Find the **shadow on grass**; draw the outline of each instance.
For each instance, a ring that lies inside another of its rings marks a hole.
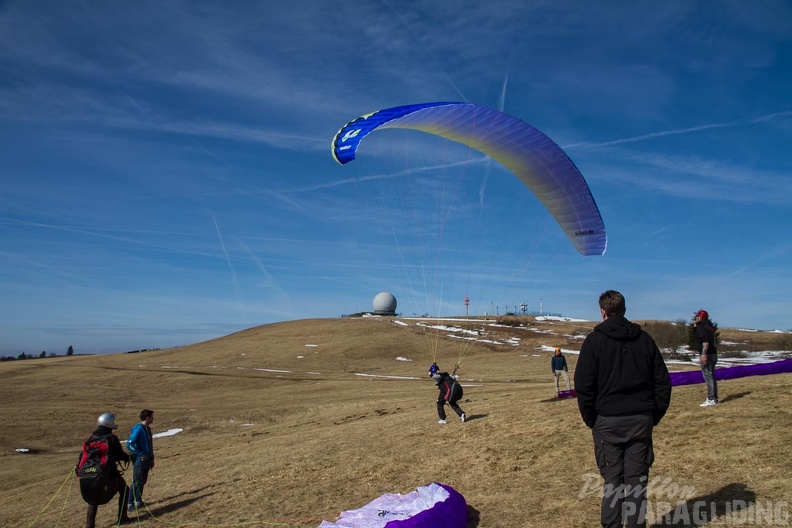
[[[725,403],[733,401],[744,397],[751,394],[753,392],[749,391],[745,391],[747,392],[743,392],[730,395],[723,399],[719,400],[721,404],[722,403]]]
[[[215,492],[207,493],[190,498],[156,507],[152,509],[148,509],[144,514],[146,513],[153,518],[158,518],[166,514],[171,513],[196,502],[204,498],[209,497],[215,494]],[[142,515],[141,520],[144,518]]]
[[[741,483],[731,483],[712,493],[688,499],[686,502],[676,505],[666,505],[672,508],[667,511],[655,511],[655,523],[649,526],[653,528],[677,528],[707,525],[716,518],[724,515],[739,512],[745,509],[756,500],[756,494]]]
[[[467,519],[466,528],[475,528],[479,527],[480,515],[479,511],[467,504]]]
[[[221,486],[223,484],[217,483],[209,484],[198,489],[184,491],[175,495],[174,495],[160,499],[156,502],[165,503],[177,499],[183,496],[197,494],[209,489]],[[240,479],[235,479],[230,482],[234,482]]]
[[[556,397],[558,396],[538,401],[541,403],[558,402],[572,400],[576,400],[576,397]]]
[[[489,414],[475,414],[473,415],[466,415],[465,420],[465,422],[473,421],[474,420],[482,419],[486,418]]]

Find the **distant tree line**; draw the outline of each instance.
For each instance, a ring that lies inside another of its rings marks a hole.
[[[38,355],[34,354],[27,354],[24,352],[22,352],[15,357],[13,356],[0,356],[0,361],[12,361],[17,360],[36,359],[50,357],[56,357],[57,353],[52,352],[48,353],[45,351],[41,351]],[[73,346],[70,345],[67,350],[65,356],[72,356],[74,352]]]
[[[43,351],[37,355],[35,354],[26,354],[24,351],[15,357],[13,356],[0,356],[0,361],[11,361],[15,360],[36,359],[50,357],[55,357],[58,355],[55,353],[48,353],[45,351]]]

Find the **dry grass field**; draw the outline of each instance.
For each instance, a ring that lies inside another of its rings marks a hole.
[[[402,326],[385,317],[298,321],[257,327],[212,341],[174,349],[125,354],[12,361],[0,365],[0,527],[83,527],[85,508],[71,473],[80,447],[101,412],[116,412],[120,438],[125,439],[141,408],[155,409],[154,433],[180,428],[183,432],[155,440],[157,463],[144,493],[150,509],[137,518],[146,527],[317,527],[323,520],[335,521],[340,511],[357,508],[385,493],[406,493],[435,480],[451,485],[468,500],[468,528],[598,527],[599,501],[591,438],[578,413],[575,400],[557,400],[550,375],[550,352],[540,347],[557,344],[574,351],[594,323],[532,322],[528,328],[486,327],[487,339],[520,338],[519,345],[476,343],[458,371],[466,391],[461,404],[470,420],[461,424],[451,412],[448,425],[438,425],[434,402],[438,391],[426,374],[431,360],[428,343],[437,343],[440,367],[451,370],[461,341],[416,325]],[[792,419],[792,375],[777,375],[720,382],[722,406],[699,408],[706,394],[703,385],[674,388],[669,414],[655,431],[656,460],[651,473],[650,514],[654,518],[672,512],[677,502],[711,504],[698,520],[671,514],[654,525],[675,526],[782,523],[792,496],[792,449],[789,442]],[[115,504],[100,507],[97,526],[113,526]],[[748,339],[735,330],[721,329],[721,339]],[[751,347],[762,350],[761,336],[752,335]],[[576,355],[566,355],[574,371]]]

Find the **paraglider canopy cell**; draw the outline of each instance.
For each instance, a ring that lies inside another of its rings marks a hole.
[[[395,315],[397,305],[397,301],[393,294],[386,292],[380,292],[375,297],[373,301],[374,314],[391,315]]]

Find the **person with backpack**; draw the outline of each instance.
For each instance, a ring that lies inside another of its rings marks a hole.
[[[554,355],[551,359],[551,368],[554,378],[556,392],[560,392],[559,382],[561,377],[565,380],[567,392],[571,390],[568,372],[568,366],[565,358],[562,353],[561,347],[555,347]]]
[[[704,407],[719,405],[717,381],[715,377],[715,367],[718,359],[717,354],[715,334],[716,330],[712,322],[710,321],[708,312],[702,309],[697,311],[694,315],[694,332],[698,350],[700,355],[699,358],[700,365],[707,388],[707,399],[699,406]]]
[[[446,372],[441,372],[435,362],[430,367],[429,372],[440,392],[437,401],[437,410],[439,418],[438,424],[447,424],[446,415],[444,407],[446,402],[460,418],[462,422],[466,422],[466,415],[459,406],[458,402],[463,396],[463,389],[455,377],[450,375]]]
[[[154,420],[154,411],[145,409],[140,412],[140,422],[133,427],[129,438],[126,443],[127,449],[130,453],[133,464],[133,481],[127,507],[128,511],[135,512],[144,506],[142,498],[143,490],[148,478],[149,470],[154,467],[153,437],[150,427]]]
[[[114,496],[118,493],[118,512],[116,520],[117,525],[131,524],[135,520],[127,516],[126,506],[129,489],[116,464],[122,462],[129,463],[130,459],[129,455],[124,451],[118,438],[113,432],[118,427],[115,422],[115,415],[110,413],[104,413],[97,418],[97,428],[85,442],[78,458],[76,473],[79,478],[81,495],[88,506],[87,513],[86,528],[95,528],[98,507],[111,501]]]
[[[583,342],[575,371],[574,379],[580,414],[585,424],[591,429],[596,463],[603,480],[600,522],[604,528],[645,527],[647,507],[646,499],[649,470],[654,460],[652,441],[653,428],[658,425],[669,407],[672,389],[670,377],[662,355],[652,337],[638,325],[624,318],[626,303],[622,294],[613,289],[600,294],[599,305],[603,322],[596,326]]]

